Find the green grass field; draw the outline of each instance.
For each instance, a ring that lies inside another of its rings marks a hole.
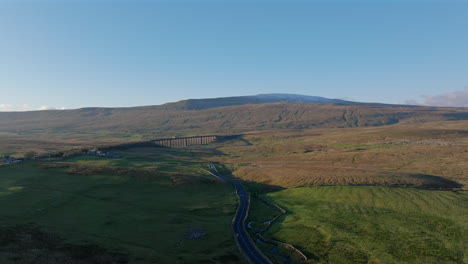
[[[283,216],[267,231],[266,236],[283,242],[292,244],[305,253],[311,260],[335,264],[348,263],[403,263],[407,264],[448,263],[468,263],[468,195],[447,191],[432,191],[407,188],[373,187],[336,187],[307,187],[291,189],[266,194],[265,198],[271,200],[287,210],[287,214]]]
[[[194,174],[183,167],[178,172],[194,179],[189,183],[165,184],[146,178],[144,180],[126,175],[112,174],[93,175],[81,174],[69,174],[66,169],[55,168],[47,169],[37,167],[35,163],[30,162],[22,164],[0,167],[0,226],[9,226],[28,223],[35,223],[45,232],[57,234],[74,244],[95,244],[110,249],[129,253],[130,263],[235,263],[243,262],[232,235],[231,222],[236,209],[237,201],[231,184],[206,180],[212,176]],[[152,163],[145,158],[141,160],[109,159],[82,156],[67,160],[67,163],[82,163],[88,166],[120,166],[137,167],[145,165],[158,166],[157,160]],[[195,228],[206,230],[206,235],[193,241],[187,237]],[[161,158],[162,162],[168,162],[168,158]],[[0,257],[0,264],[6,261]]]

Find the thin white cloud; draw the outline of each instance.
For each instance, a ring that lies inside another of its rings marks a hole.
[[[5,111],[6,111],[12,108],[12,105],[8,104],[0,104],[0,110]]]
[[[66,108],[64,107],[44,106],[39,107],[34,107],[27,104],[16,105],[12,104],[0,104],[0,112],[8,112],[23,111],[27,111],[46,110],[63,110]]]
[[[443,94],[437,95],[422,95],[423,101],[423,105],[437,106],[454,107],[468,107],[468,88],[467,86],[464,90],[451,92]]]
[[[29,105],[25,104],[20,105],[6,104],[0,104],[0,111],[26,111],[31,110],[31,107]]]
[[[46,106],[42,106],[37,110],[64,110],[65,108],[66,107],[62,107]]]

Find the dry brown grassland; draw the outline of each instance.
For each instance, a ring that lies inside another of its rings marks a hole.
[[[246,180],[284,187],[327,185],[365,185],[410,186],[447,189],[461,188],[466,190],[468,182],[468,121],[445,121],[440,122],[417,124],[403,124],[380,127],[325,129],[252,132],[243,136],[244,141],[229,145],[219,146],[218,151],[228,154],[219,158],[220,162],[230,164],[235,171],[235,176]]]

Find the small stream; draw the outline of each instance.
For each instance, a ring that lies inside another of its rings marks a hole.
[[[291,259],[288,257],[283,256],[278,253],[277,250],[277,246],[274,246],[271,251],[273,254],[278,256],[284,259],[284,263],[286,264],[290,264],[291,263]]]
[[[278,252],[277,248],[279,248],[276,245],[266,242],[258,238],[257,237],[256,242],[261,243],[272,245],[273,245],[273,248],[271,249],[271,253],[279,257],[284,259],[284,264],[289,264],[291,263],[291,259],[289,257],[280,255]]]

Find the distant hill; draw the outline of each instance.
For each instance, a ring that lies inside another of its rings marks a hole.
[[[448,108],[357,103],[342,100],[308,96],[281,94],[266,94],[268,95],[247,96],[207,99],[198,99],[188,100],[156,106],[133,107],[127,108],[86,108],[71,110],[59,110],[20,112],[0,112],[0,132],[21,134],[52,133],[94,133],[98,131],[130,133],[136,133],[148,135],[181,135],[211,133],[237,133],[255,130],[281,129],[328,128],[378,126],[400,123],[423,122],[453,120],[468,120],[468,108]]]
[[[354,102],[337,99],[331,99],[322,97],[291,94],[258,94],[260,95],[246,96],[228,97],[216,98],[183,100],[175,103],[170,103],[165,105],[164,109],[181,110],[199,110],[220,107],[240,105],[253,104],[275,103],[280,102],[312,103],[327,103],[349,105],[358,103]]]

